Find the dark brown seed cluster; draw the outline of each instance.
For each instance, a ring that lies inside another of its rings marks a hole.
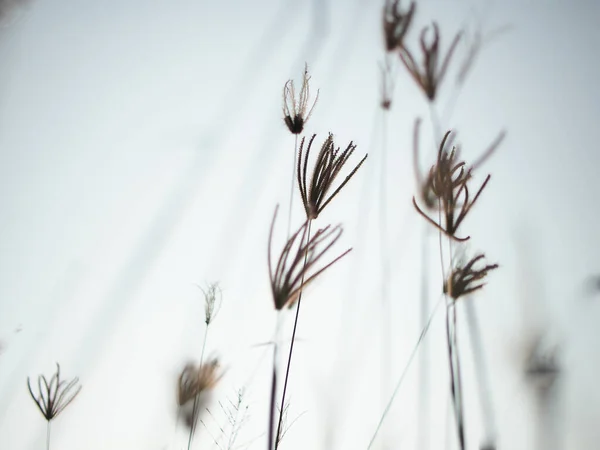
[[[293,80],[289,80],[285,83],[283,91],[283,113],[284,121],[291,133],[297,135],[303,132],[304,126],[309,119],[311,115],[318,98],[318,91],[315,99],[309,110],[309,106],[310,88],[309,84],[310,78],[308,74],[308,67],[306,64],[302,80],[302,84],[298,98],[296,92]]]
[[[304,150],[305,138],[302,139],[299,151],[297,170],[297,179],[302,200],[308,220],[316,219],[323,210],[349,181],[365,161],[368,155],[364,156],[362,160],[354,167],[339,186],[329,195],[336,178],[356,148],[351,141],[344,151],[340,152],[340,148],[335,146],[331,132],[322,145],[315,162],[310,180],[307,175],[309,158],[313,142],[317,135],[313,135]]]
[[[416,6],[415,1],[411,2],[407,10],[402,11],[400,7],[400,0],[386,0],[383,9],[383,29],[386,51],[391,52],[402,47],[404,38],[410,27]]]
[[[480,253],[463,266],[454,268],[443,287],[443,292],[455,300],[461,297],[472,293],[484,287],[485,283],[481,282],[487,275],[489,271],[499,268],[498,264],[486,265],[478,270],[474,268],[477,262],[484,259],[484,255]]]
[[[280,310],[296,301],[301,291],[305,287],[327,269],[352,250],[348,249],[330,262],[319,269],[315,267],[327,251],[335,244],[342,234],[342,229],[340,225],[334,227],[328,226],[318,230],[306,241],[310,221],[308,220],[288,239],[280,255],[275,268],[273,268],[271,257],[272,237],[278,208],[276,208],[271,225],[269,237],[268,252],[268,262],[272,294],[276,310]]]
[[[473,167],[467,167],[465,162],[459,160],[457,150],[454,146],[449,150],[448,139],[452,131],[448,131],[444,136],[440,144],[436,163],[431,167],[427,177],[423,182],[421,187],[421,196],[425,201],[427,208],[434,209],[436,202],[443,218],[443,223],[439,223],[424,212],[418,205],[415,197],[413,197],[413,204],[417,211],[430,223],[451,238],[457,241],[468,241],[469,236],[462,238],[456,235],[459,227],[473,207],[485,187],[489,181],[491,176],[487,176],[472,199],[469,192],[469,185],[472,180],[472,173]],[[417,130],[419,122],[415,123]],[[419,134],[416,130],[415,135]]]
[[[420,45],[422,56],[422,63],[420,67],[416,61],[412,53],[407,47],[403,46],[400,49],[400,57],[403,63],[412,77],[430,101],[435,100],[436,94],[448,68],[451,57],[461,37],[460,32],[455,36],[444,58],[441,57],[439,28],[435,21],[432,26],[433,30],[433,38],[429,44],[426,39],[430,27],[426,27],[422,30],[420,38]]]
[[[57,369],[51,378],[49,382],[44,375],[38,375],[38,395],[34,394],[31,386],[29,376],[27,379],[27,385],[31,396],[37,405],[42,414],[48,422],[52,420],[62,412],[75,398],[79,393],[82,385],[78,385],[79,381],[77,377],[68,382],[60,379],[60,365],[56,363]]]

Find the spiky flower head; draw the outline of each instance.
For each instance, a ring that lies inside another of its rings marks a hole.
[[[350,172],[339,186],[329,195],[336,178],[356,148],[351,141],[344,151],[340,152],[340,148],[335,146],[331,132],[322,145],[313,167],[312,174],[309,181],[307,174],[309,157],[316,134],[311,137],[304,153],[305,138],[303,138],[300,146],[297,167],[297,179],[306,215],[308,220],[316,219],[323,210],[333,199],[353,176],[368,157],[367,153],[363,158]]]
[[[212,321],[216,316],[221,306],[222,302],[222,291],[218,282],[212,282],[214,283],[209,283],[205,289],[200,286],[196,286],[203,292],[204,298],[205,308],[205,322],[208,327]]]
[[[416,4],[413,0],[406,11],[400,10],[400,0],[385,0],[383,11],[383,31],[386,51],[391,52],[402,47],[404,38],[410,27],[414,13],[415,13]]]
[[[213,358],[206,362],[198,366],[192,362],[187,363],[180,374],[177,385],[177,402],[179,406],[183,406],[202,393],[214,388],[223,375],[220,369],[218,358]]]
[[[420,192],[420,199],[424,202],[427,209],[436,209],[441,214],[443,221],[439,223],[424,212],[419,206],[414,196],[413,204],[417,211],[430,223],[449,237],[457,241],[467,241],[469,236],[463,238],[456,235],[458,229],[474,205],[492,176],[488,175],[473,198],[470,197],[470,184],[473,178],[473,170],[492,154],[503,140],[505,133],[501,132],[499,136],[488,149],[476,162],[473,166],[467,167],[466,163],[459,158],[459,151],[455,146],[449,147],[451,130],[445,134],[440,144],[436,163],[432,166],[426,179],[423,179],[418,170],[417,157],[417,140],[419,120],[417,120],[415,126],[415,170]]]
[[[412,77],[430,101],[434,101],[439,88],[443,80],[453,53],[461,37],[459,32],[455,37],[443,61],[441,57],[439,29],[437,23],[434,22],[432,26],[433,30],[433,38],[431,42],[427,44],[426,37],[429,31],[429,27],[424,27],[421,33],[420,40],[420,45],[423,58],[422,67],[417,64],[411,52],[403,45],[400,49],[400,58]]]
[[[465,264],[461,262],[457,266],[453,268],[443,287],[443,292],[456,300],[461,297],[468,295],[484,287],[486,283],[483,282],[489,272],[498,268],[498,264],[488,264],[476,270],[475,265],[486,257],[482,254],[478,254]]]
[[[353,249],[348,249],[320,269],[314,270],[317,264],[328,250],[337,242],[343,231],[340,225],[334,227],[328,226],[319,230],[306,242],[306,237],[311,221],[307,220],[288,240],[281,253],[274,269],[272,264],[271,253],[273,230],[278,209],[277,205],[271,224],[268,247],[268,265],[273,299],[276,310],[280,310],[295,303],[302,289]]]
[[[308,108],[310,93],[310,89],[309,82],[311,77],[308,74],[308,66],[306,63],[302,80],[302,85],[298,97],[296,97],[296,92],[293,80],[289,80],[285,83],[283,91],[283,113],[284,121],[291,133],[297,135],[302,132],[306,123],[309,119],[316,103],[318,99],[319,92],[317,89],[317,94],[313,103],[309,110]]]
[[[40,411],[47,421],[51,421],[63,411],[75,398],[79,393],[82,385],[78,385],[80,379],[76,377],[68,382],[60,379],[60,365],[56,363],[57,369],[51,378],[49,382],[44,375],[38,375],[38,395],[34,394],[29,377],[27,379],[27,383],[30,395],[37,405]]]

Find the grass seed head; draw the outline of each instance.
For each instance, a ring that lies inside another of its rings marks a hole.
[[[219,310],[222,303],[222,291],[220,287],[218,282],[215,282],[208,284],[206,290],[199,286],[198,287],[203,292],[205,304],[205,322],[208,327],[212,321],[216,316]]]
[[[56,363],[57,369],[48,382],[44,375],[38,375],[38,395],[36,396],[33,391],[31,386],[29,376],[27,379],[27,383],[30,395],[37,405],[40,411],[47,421],[51,421],[63,411],[75,398],[79,393],[82,385],[78,385],[79,379],[76,377],[70,381],[60,380],[60,365]]]
[[[474,269],[475,264],[479,261],[484,259],[484,254],[479,254],[465,264],[460,264],[452,270],[450,275],[444,284],[443,292],[456,300],[461,297],[472,293],[486,286],[482,281],[487,275],[489,271],[499,268],[498,264],[486,265],[479,269]]]
[[[407,10],[402,11],[400,8],[400,0],[385,0],[383,11],[383,31],[386,51],[391,52],[402,47],[404,38],[409,29],[415,12],[416,4],[413,0]]]
[[[305,65],[301,89],[297,99],[293,80],[289,80],[285,83],[283,91],[283,113],[284,121],[291,133],[297,135],[302,132],[306,123],[310,117],[318,99],[319,92],[317,89],[317,94],[313,103],[309,110],[308,108],[310,93],[310,89],[309,82],[311,77],[308,74],[308,66]]]
[[[306,243],[306,239],[310,220],[305,221],[299,229],[293,233],[286,243],[277,261],[277,265],[273,268],[271,257],[272,238],[278,207],[276,207],[270,230],[268,246],[268,264],[271,287],[275,309],[280,310],[295,303],[302,289],[353,249],[349,248],[330,262],[318,269],[316,267],[321,259],[339,239],[343,231],[340,224],[334,227],[330,226],[317,230]]]
[[[420,40],[420,45],[423,58],[422,67],[419,67],[412,54],[405,46],[400,47],[400,56],[401,60],[414,80],[427,97],[429,101],[433,102],[447,70],[450,61],[461,36],[460,32],[456,35],[443,61],[440,54],[440,38],[438,25],[434,22],[432,26],[433,30],[433,38],[429,44],[426,39],[430,27],[424,27],[421,33]]]
[[[182,406],[192,400],[203,392],[213,389],[221,378],[223,374],[220,370],[220,366],[217,358],[214,358],[198,366],[191,362],[187,363],[181,373],[178,379],[177,390],[177,405]]]
[[[416,210],[431,224],[451,238],[457,241],[467,241],[469,236],[462,238],[456,235],[458,229],[474,205],[492,176],[488,175],[472,199],[469,193],[469,184],[472,180],[472,172],[475,166],[467,167],[466,162],[459,160],[459,152],[455,146],[449,149],[451,130],[445,134],[440,144],[436,163],[432,166],[426,179],[422,178],[418,169],[417,157],[418,147],[417,143],[419,120],[416,121],[415,128],[415,172],[419,186],[419,194],[427,209],[436,209],[441,210],[444,224],[437,222],[425,213],[419,206],[414,196],[413,203]],[[477,166],[495,150],[505,136],[502,132],[500,136],[478,161]]]
[[[301,140],[297,165],[297,179],[302,200],[308,220],[316,219],[323,210],[333,199],[354,175],[364,162],[368,155],[364,156],[362,160],[354,167],[339,186],[329,195],[336,178],[356,148],[351,141],[342,153],[339,146],[336,150],[332,134],[330,133],[322,145],[314,164],[310,179],[308,177],[308,162],[313,143],[316,135],[312,136],[304,151],[305,137]]]

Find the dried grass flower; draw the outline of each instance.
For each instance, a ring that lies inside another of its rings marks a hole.
[[[193,363],[189,362],[185,366],[178,379],[177,388],[177,402],[178,406],[182,406],[194,399],[198,393],[198,389],[197,376],[198,372],[197,368]]]
[[[179,406],[183,406],[204,391],[213,389],[224,374],[220,370],[219,362],[217,358],[212,359],[200,365],[188,362],[180,374],[177,386],[177,402]]]
[[[383,11],[383,29],[386,51],[391,52],[402,47],[404,38],[409,29],[415,12],[416,4],[413,0],[407,10],[403,11],[400,8],[400,0],[385,0]]]
[[[40,411],[47,421],[49,422],[61,413],[75,398],[81,390],[82,386],[78,384],[80,378],[76,377],[70,381],[60,380],[60,365],[56,363],[57,369],[51,378],[49,382],[44,375],[38,375],[38,395],[34,394],[31,386],[29,376],[27,379],[27,385],[31,396],[37,405]]]
[[[368,154],[354,167],[339,186],[328,196],[336,178],[356,148],[352,141],[341,153],[339,146],[336,150],[332,134],[330,133],[322,145],[315,161],[310,181],[307,176],[309,157],[316,134],[311,137],[304,153],[305,137],[301,141],[297,166],[297,179],[306,215],[308,220],[316,219],[323,210],[333,199],[353,176],[367,158]]]
[[[218,282],[212,282],[214,283],[209,283],[205,289],[197,285],[198,288],[203,292],[205,304],[205,322],[208,327],[212,321],[216,316],[221,306],[222,302],[222,291],[220,287]]]
[[[272,264],[271,253],[273,231],[278,209],[278,205],[274,213],[270,229],[268,247],[268,264],[272,294],[276,310],[281,310],[287,305],[294,304],[303,288],[313,281],[328,268],[338,261],[353,249],[348,249],[331,261],[319,269],[314,268],[328,250],[337,242],[343,231],[340,224],[334,227],[328,226],[319,230],[305,243],[310,221],[305,221],[302,225],[288,240],[281,253],[274,269]]]
[[[486,257],[482,254],[478,254],[465,264],[460,263],[457,267],[454,268],[446,281],[443,288],[444,293],[456,300],[461,297],[472,293],[484,287],[486,283],[481,282],[489,272],[498,268],[498,264],[488,264],[479,269],[473,268],[477,263]]]
[[[308,65],[306,64],[302,80],[302,84],[298,98],[296,98],[296,93],[293,79],[289,80],[285,83],[283,91],[283,114],[285,123],[292,134],[300,134],[303,130],[306,123],[310,117],[318,99],[319,92],[317,89],[317,94],[313,103],[309,110],[308,108],[310,93],[309,81],[311,77],[308,74]]]
[[[459,153],[455,145],[449,150],[452,139],[450,137],[451,131],[446,132],[439,146],[437,161],[430,169],[427,178],[423,179],[418,170],[417,158],[418,146],[417,142],[419,121],[417,120],[415,127],[415,171],[419,187],[419,195],[427,209],[437,209],[442,215],[444,221],[443,225],[430,217],[418,205],[415,197],[413,197],[413,204],[417,211],[430,223],[448,236],[457,241],[468,241],[469,236],[463,238],[456,236],[456,232],[476,202],[492,176],[488,175],[472,199],[469,192],[469,184],[472,180],[473,169],[481,164],[499,145],[505,136],[503,131],[492,145],[477,161],[475,165],[467,167],[465,162],[459,159]]]
[[[223,376],[218,359],[213,358],[208,361],[199,365],[190,362],[186,364],[178,379],[177,388],[177,403],[184,417],[186,425],[190,428],[194,428],[200,408],[202,394],[207,394],[214,388]],[[196,406],[190,406],[191,401]]]
[[[428,45],[426,38],[430,27],[424,27],[421,33],[420,40],[420,45],[423,58],[422,67],[417,64],[411,52],[404,45],[400,49],[400,57],[402,61],[412,77],[425,94],[430,101],[434,101],[438,90],[444,77],[454,51],[461,37],[461,33],[457,33],[449,48],[445,58],[442,59],[440,55],[440,39],[438,26],[435,22],[432,24],[433,32],[433,40]]]

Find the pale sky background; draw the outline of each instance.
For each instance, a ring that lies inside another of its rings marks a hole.
[[[33,0],[4,17],[0,31],[0,378],[0,448],[18,450],[45,448],[45,424],[26,388],[26,376],[51,375],[57,360],[65,377],[79,376],[84,390],[52,425],[53,449],[181,449],[187,441],[182,426],[175,431],[175,380],[185,361],[199,358],[204,332],[204,304],[197,284],[218,280],[223,288],[223,305],[208,334],[207,354],[219,355],[226,370],[193,447],[211,449],[227,419],[219,406],[245,384],[249,415],[234,448],[265,448],[270,355],[263,344],[272,339],[276,319],[269,290],[266,254],[269,226],[276,203],[281,203],[274,249],[281,249],[285,235],[294,140],[281,120],[281,91],[287,78],[299,79],[305,62],[309,63],[312,90],[320,89],[319,101],[304,134],[318,133],[317,144],[333,131],[338,146],[357,143],[355,162],[368,151],[368,161],[315,224],[342,223],[345,231],[336,250],[355,249],[311,287],[304,297],[289,391],[291,427],[281,449],[331,448],[366,449],[388,396],[406,364],[420,332],[419,297],[424,220],[413,211],[412,132],[415,117],[421,117],[421,168],[431,165],[433,143],[428,104],[400,66],[392,110],[385,120],[379,108],[379,63],[383,57],[380,24],[381,2],[364,0],[148,1]],[[490,380],[500,449],[535,449],[539,421],[532,389],[524,382],[522,360],[532,336],[545,331],[548,346],[559,345],[562,365],[556,448],[594,449],[599,441],[600,298],[586,291],[588,276],[600,273],[598,211],[600,153],[595,136],[600,118],[598,1],[431,1],[420,1],[408,45],[416,49],[420,26],[438,20],[444,48],[458,28],[489,31],[510,27],[486,44],[466,84],[456,97],[456,70],[468,47],[462,44],[435,107],[445,127],[457,129],[466,160],[476,158],[503,128],[509,135],[482,170],[493,178],[462,229],[471,236],[470,251],[482,251],[502,268],[490,274],[488,287],[474,298]],[[456,448],[449,408],[443,308],[438,308],[425,342],[429,356],[428,447],[418,440],[418,358],[414,361],[390,411],[383,434],[390,448]],[[459,321],[469,448],[475,449],[484,437],[464,304],[460,304]],[[389,314],[382,315],[379,188],[384,120],[387,125],[387,249],[390,255]],[[428,235],[430,308],[438,301],[441,278],[436,233]],[[383,316],[392,324],[387,355],[382,346]],[[303,212],[297,195],[294,201],[294,227],[301,223]],[[290,335],[293,315],[287,311],[283,335]],[[389,386],[381,386],[381,367],[389,368]]]

